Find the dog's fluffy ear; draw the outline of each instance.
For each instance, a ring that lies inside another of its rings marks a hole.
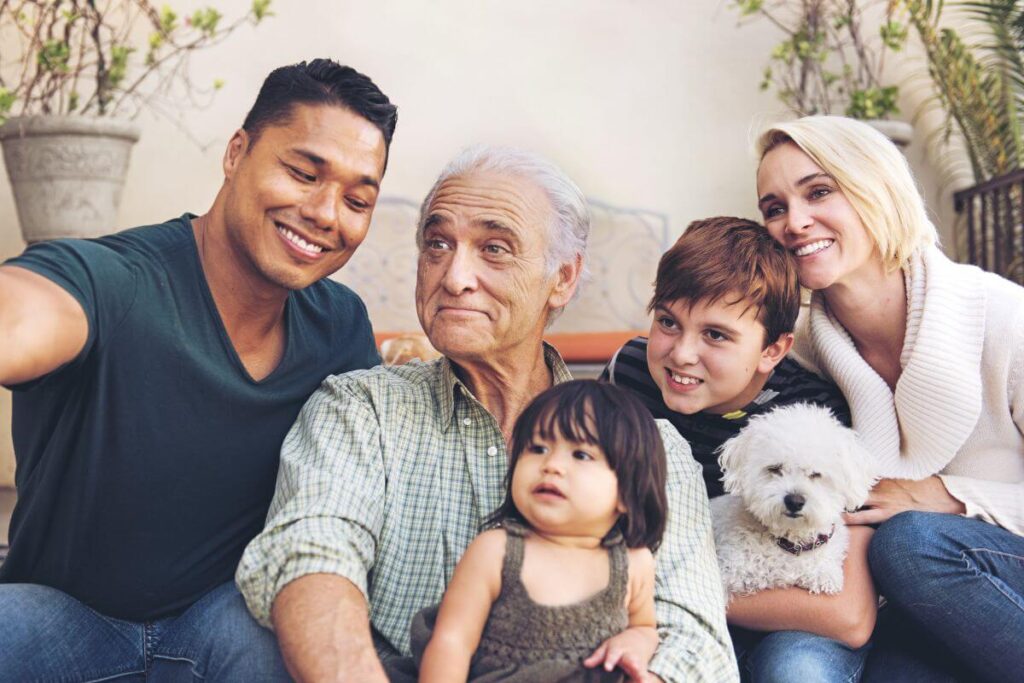
[[[845,485],[843,489],[846,495],[845,505],[848,510],[855,510],[863,504],[877,480],[876,465],[874,458],[861,443],[855,432],[851,429],[843,429],[843,437],[841,441],[838,455],[840,459],[839,472],[845,479]]]
[[[718,461],[723,473],[722,479],[725,492],[737,495],[742,495],[741,478],[739,474],[741,467],[739,460],[749,448],[751,438],[748,434],[748,430],[744,429],[740,433],[723,443],[717,450],[719,454]]]

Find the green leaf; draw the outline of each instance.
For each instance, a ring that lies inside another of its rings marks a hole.
[[[894,113],[899,113],[897,102],[898,96],[898,86],[893,86],[878,88],[870,88],[855,90],[850,93],[850,103],[845,112],[847,116],[860,119],[880,119]]]
[[[135,48],[125,45],[117,45],[111,45],[111,60],[107,76],[107,83],[112,88],[116,88],[123,80],[127,72],[128,61],[130,54],[134,52]]]
[[[165,35],[174,31],[178,25],[178,16],[170,6],[166,5],[161,7],[159,18],[160,28]]]
[[[736,5],[742,17],[750,16],[759,12],[760,12],[763,6],[763,0],[737,0]]]
[[[213,7],[207,7],[207,8],[196,10],[190,18],[190,24],[195,28],[206,34],[207,36],[211,36],[216,32],[217,26],[223,15]]]
[[[879,31],[882,40],[886,47],[894,51],[900,51],[904,45],[908,36],[909,27],[905,26],[899,22],[891,20],[880,26]]]
[[[160,29],[164,34],[165,36],[178,28],[178,15],[169,5],[165,5],[160,8]]]
[[[268,16],[273,16],[273,13],[269,11],[271,0],[253,0],[251,10],[257,23],[258,23]]]
[[[0,87],[0,116],[6,115],[10,111],[17,100],[17,96],[6,88],[4,87]]]
[[[37,55],[37,62],[42,71],[48,71],[60,73],[68,73],[68,63],[70,56],[70,47],[66,42],[56,39],[49,39],[43,43]]]

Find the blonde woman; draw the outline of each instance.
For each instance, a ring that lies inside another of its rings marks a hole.
[[[869,670],[890,681],[922,674],[957,675],[988,680],[1014,680],[1024,667],[1024,470],[1024,289],[999,277],[949,260],[936,246],[936,235],[904,157],[886,138],[864,123],[838,117],[808,117],[768,129],[759,139],[758,204],[769,233],[795,255],[800,283],[813,291],[810,309],[797,325],[795,354],[802,363],[836,382],[850,403],[853,425],[877,459],[883,475],[863,510],[848,515],[848,523],[879,525],[868,554],[873,577],[901,625],[888,633],[878,630]]]

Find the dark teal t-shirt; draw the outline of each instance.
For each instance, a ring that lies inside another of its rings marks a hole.
[[[370,367],[380,363],[365,307],[356,293],[328,279],[290,294],[286,306],[286,349],[277,369],[259,383],[250,377],[235,352],[216,309],[199,262],[189,214],[159,225],[137,228],[95,240],[65,240],[37,245],[7,263],[44,275],[71,293],[85,309],[89,330],[86,346],[74,361],[48,375],[13,388],[13,429],[18,497],[11,524],[9,557],[0,569],[0,581],[43,584],[62,590],[105,615],[137,622],[178,614],[209,590],[231,579],[245,546],[262,528],[274,489],[281,443],[307,398],[327,375]]]

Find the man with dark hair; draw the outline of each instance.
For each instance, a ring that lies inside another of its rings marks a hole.
[[[271,72],[265,80],[255,102],[244,120],[242,127],[249,136],[249,146],[254,143],[266,127],[285,124],[291,117],[294,103],[335,106],[350,110],[373,124],[383,136],[386,168],[387,157],[397,118],[397,109],[369,78],[348,66],[343,66],[329,59],[315,59],[310,62],[280,67]]]
[[[35,246],[0,267],[0,382],[14,390],[13,430],[19,499],[12,518],[10,555],[0,572],[0,678],[7,680],[106,680],[123,676],[252,681],[287,678],[273,636],[250,618],[231,579],[244,547],[262,528],[273,491],[282,439],[308,397],[325,376],[377,365],[378,358],[365,306],[351,290],[324,278],[345,264],[367,234],[396,120],[395,108],[367,77],[327,59],[280,68],[269,76],[245,124],[230,139],[223,160],[224,181],[209,211],[92,240],[64,240]]]

